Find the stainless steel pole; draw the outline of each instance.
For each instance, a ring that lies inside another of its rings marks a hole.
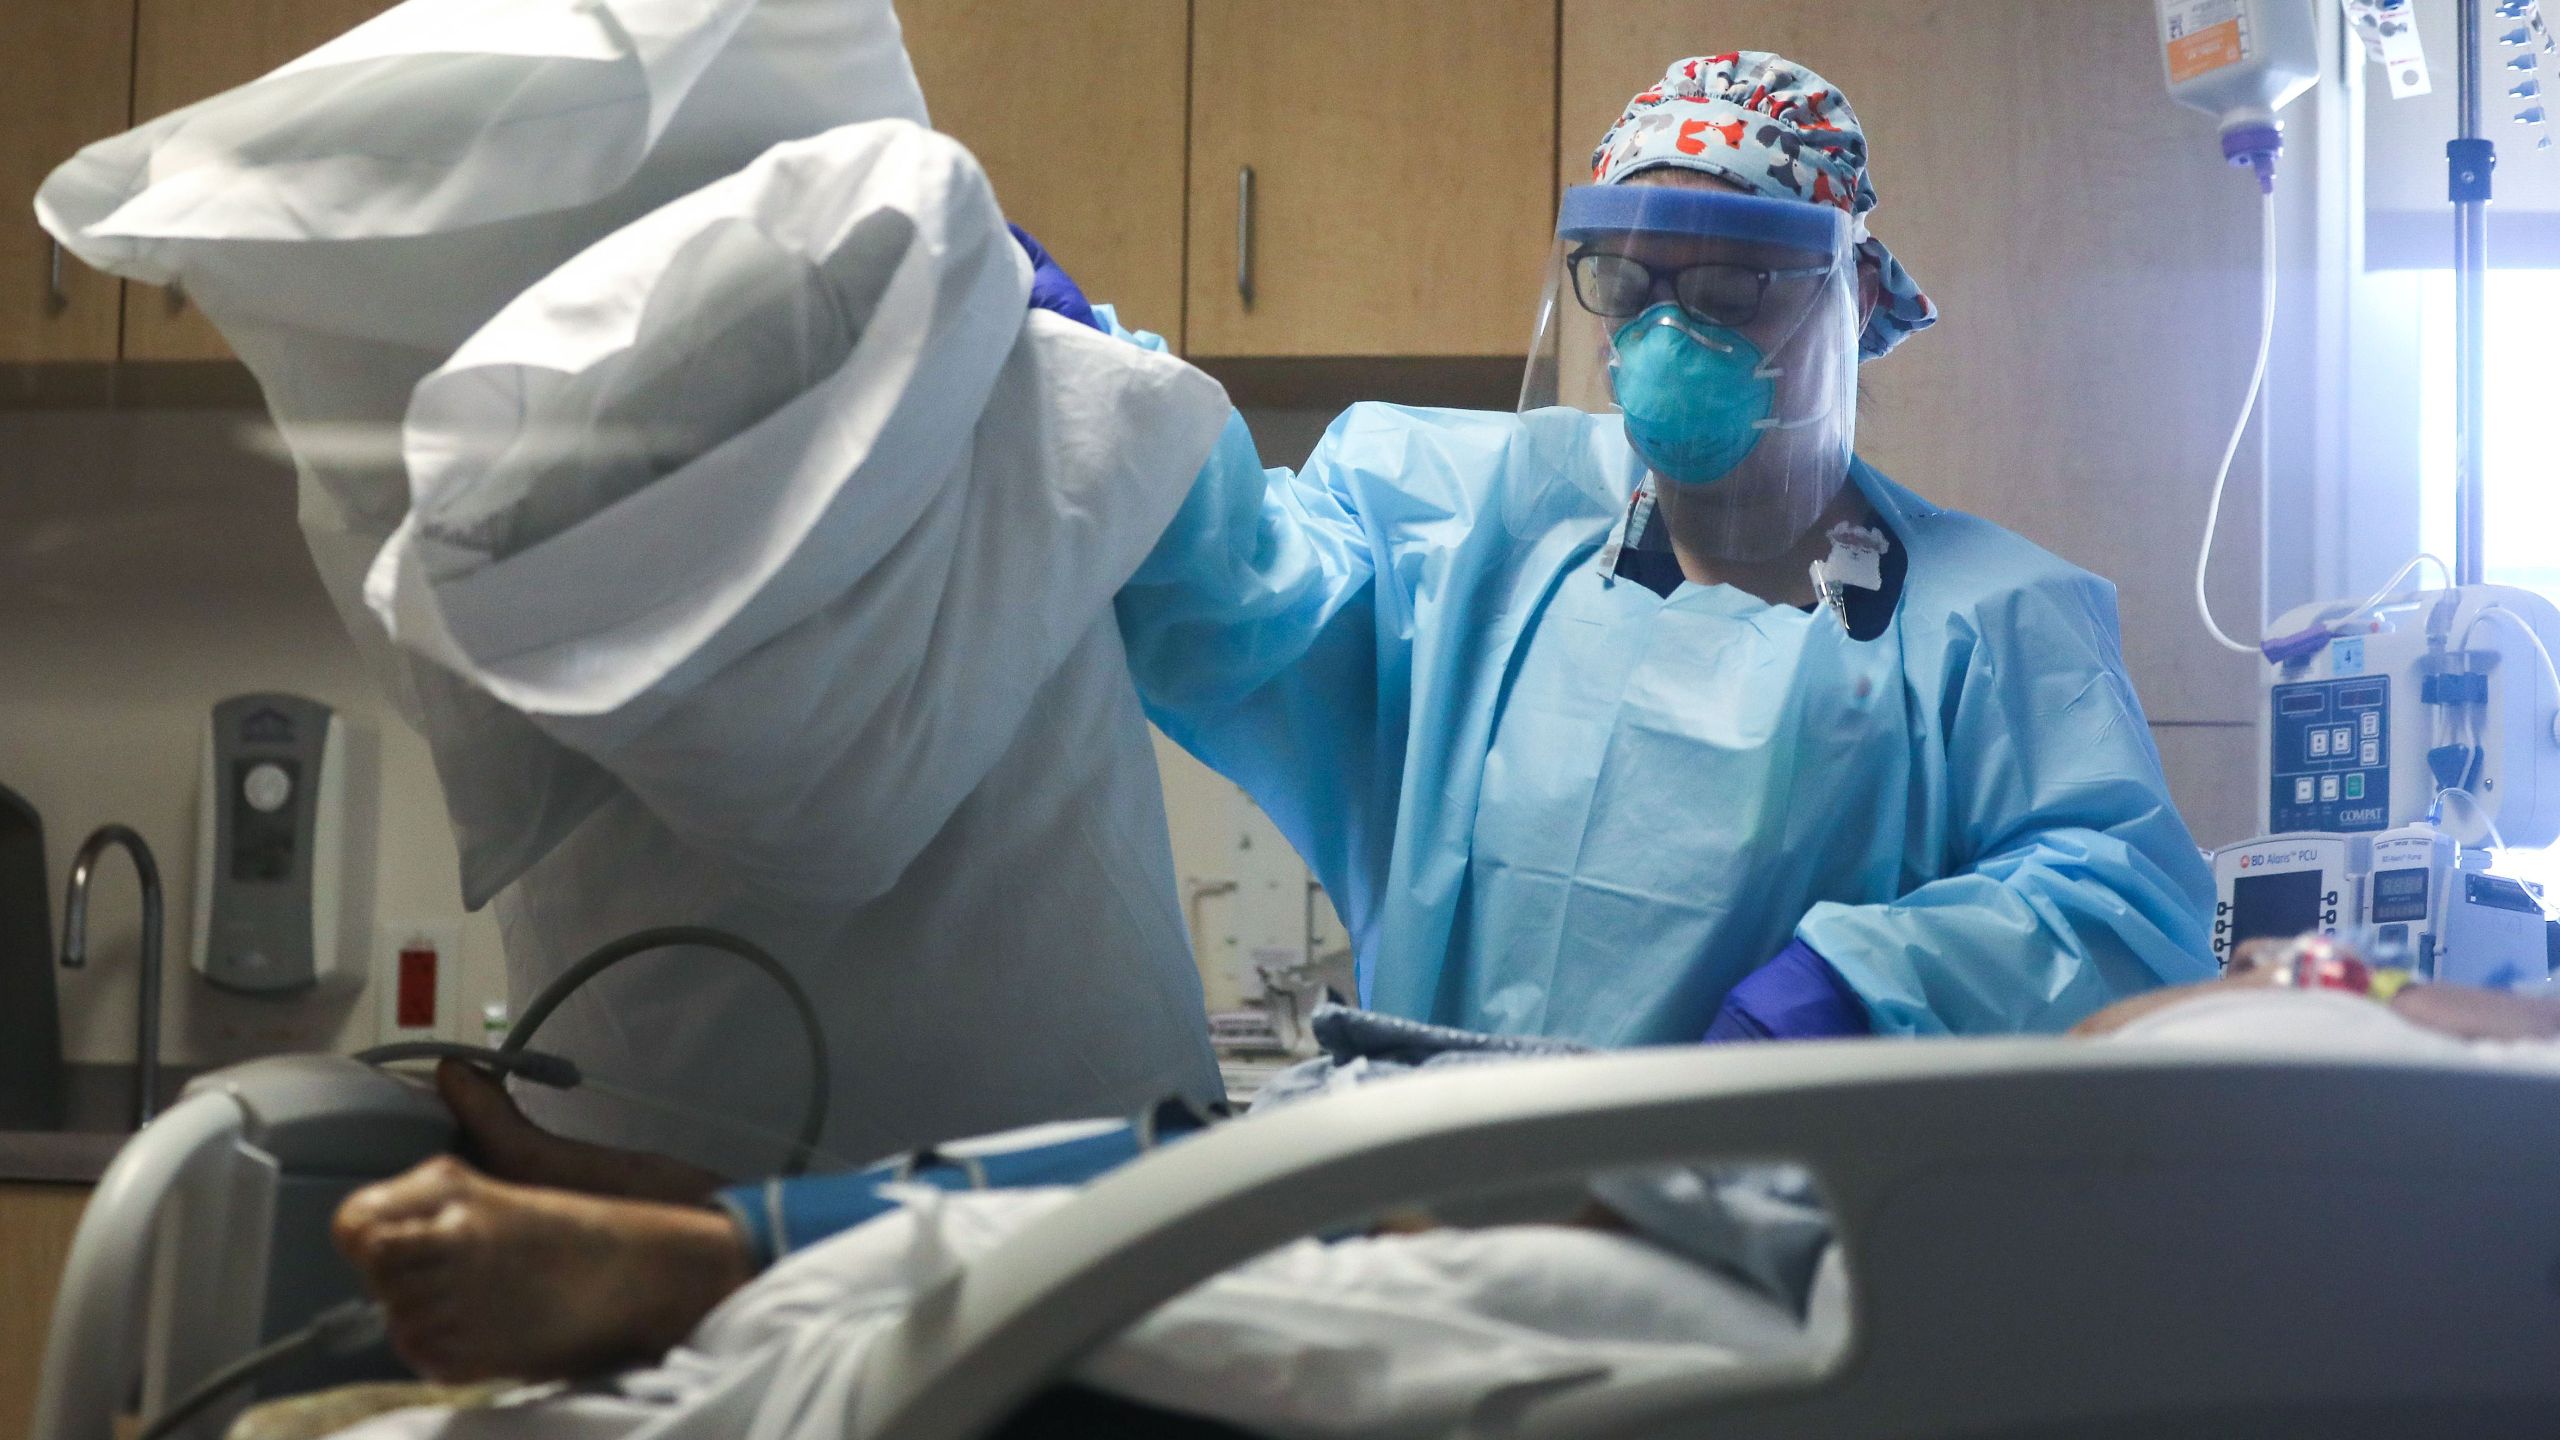
[[[2448,146],[2451,197],[2455,209],[2456,411],[2455,579],[2458,585],[2480,584],[2483,572],[2485,454],[2485,292],[2487,280],[2487,225],[2496,157],[2494,143],[2482,137],[2482,10],[2492,0],[2454,0],[2458,11],[2459,137]]]

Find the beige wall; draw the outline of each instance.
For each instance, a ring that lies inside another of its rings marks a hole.
[[[48,413],[0,413],[0,778],[40,810],[56,887],[82,837],[109,820],[132,824],[154,848],[168,884],[169,919],[165,1059],[207,1063],[285,1048],[362,1046],[376,1036],[372,995],[272,1000],[223,995],[185,971],[200,749],[213,702],[262,688],[302,693],[334,706],[378,740],[381,788],[375,916],[387,923],[462,921],[453,851],[426,750],[377,697],[318,585],[298,537],[290,472],[240,443],[256,416],[237,412]],[[137,897],[122,857],[109,857],[94,890],[92,961],[85,971],[59,973],[68,1057],[93,1062],[130,1057],[139,943]],[[464,927],[465,994],[503,994],[494,926],[482,917]]]

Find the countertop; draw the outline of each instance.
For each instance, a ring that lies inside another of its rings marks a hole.
[[[93,1184],[128,1138],[136,1074],[134,1066],[121,1064],[73,1064],[65,1068],[65,1124],[60,1130],[42,1131],[0,1129],[0,1183]],[[200,1070],[193,1067],[165,1066],[160,1076],[161,1108],[165,1108]]]

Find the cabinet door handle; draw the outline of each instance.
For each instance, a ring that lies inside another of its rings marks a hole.
[[[1254,187],[1254,170],[1249,165],[1240,167],[1238,178],[1237,207],[1238,218],[1237,239],[1237,291],[1244,308],[1251,309],[1254,296],[1253,253]]]
[[[50,245],[46,300],[46,309],[48,314],[59,314],[69,307],[69,297],[63,282],[63,245],[55,238]]]

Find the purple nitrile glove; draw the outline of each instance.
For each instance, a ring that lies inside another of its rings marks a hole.
[[[1836,1038],[1871,1034],[1869,1018],[1856,994],[1820,954],[1797,939],[1776,957],[1734,986],[1703,1039],[1707,1043],[1765,1040]]]
[[[1034,237],[1018,225],[1009,224],[1008,228],[1033,264],[1034,273],[1029,302],[1031,308],[1045,309],[1107,333],[1110,329],[1101,320],[1077,284]]]

